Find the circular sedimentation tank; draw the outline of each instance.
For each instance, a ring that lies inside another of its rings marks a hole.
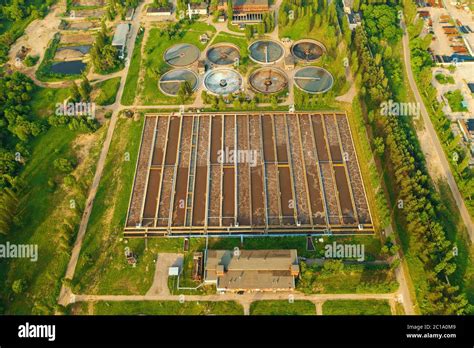
[[[313,62],[319,59],[326,51],[324,45],[314,40],[304,39],[305,40],[300,40],[294,43],[291,48],[291,53],[296,59],[308,62]]]
[[[240,60],[240,53],[238,47],[232,44],[227,43],[218,44],[214,45],[207,50],[206,54],[207,58],[211,63],[222,66],[235,64],[236,60]]]
[[[192,64],[199,59],[200,55],[199,49],[195,46],[191,44],[177,44],[165,50],[164,57],[165,62],[172,66],[177,67],[183,67],[188,66]]]
[[[283,46],[279,43],[275,41],[271,40],[259,40],[254,42],[249,46],[250,58],[254,61],[260,64],[270,64],[276,62],[282,58],[284,54],[284,50]]]
[[[266,94],[277,93],[281,91],[288,86],[288,79],[286,75],[282,70],[268,67],[264,67],[257,70],[252,73],[249,78],[249,84],[258,92]]]
[[[235,70],[231,69],[216,69],[208,72],[204,77],[204,85],[208,91],[214,94],[219,95],[227,95],[236,92],[241,88],[242,84],[242,78],[240,74]]]
[[[190,70],[186,69],[175,69],[165,73],[160,79],[158,84],[161,91],[166,95],[170,96],[174,96],[178,95],[178,92],[182,83],[188,82],[194,92],[198,85],[199,79],[197,75]]]
[[[327,91],[332,87],[333,83],[333,78],[331,74],[326,70],[322,68],[318,67],[304,67],[295,72],[294,77],[294,82],[297,87],[306,92],[312,94],[323,93]]]

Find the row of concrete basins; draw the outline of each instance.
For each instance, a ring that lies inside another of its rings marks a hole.
[[[204,76],[203,82],[206,89],[211,93],[217,95],[228,95],[239,91],[242,87],[243,79],[239,72],[230,68],[219,68],[208,71]],[[329,90],[333,84],[333,77],[327,70],[317,67],[308,66],[297,70],[294,75],[294,83],[300,89],[308,93],[313,94],[323,93]],[[251,87],[258,92],[265,94],[269,94],[278,93],[284,90],[288,85],[288,76],[280,69],[272,67],[263,67],[252,72],[249,77],[248,81]],[[165,95],[172,96],[176,96],[182,83],[187,82],[194,92],[199,84],[199,76],[194,72],[188,69],[175,69],[163,74],[159,81],[159,88]]]
[[[294,75],[294,83],[300,89],[311,94],[323,93],[329,90],[332,86],[334,81],[332,75],[326,70],[320,67],[308,66],[296,71]],[[263,93],[276,93],[284,89],[288,83],[288,79],[285,74],[280,69],[272,68],[265,68],[256,70],[249,78],[249,84],[256,90]],[[250,57],[254,62],[265,65],[273,64],[281,60],[284,56],[285,49],[281,44],[276,41],[270,40],[257,40],[249,46],[249,51]],[[305,63],[312,63],[318,60],[326,51],[324,45],[317,41],[308,39],[304,39],[295,42],[290,49],[292,55],[297,61]]]
[[[206,57],[212,66],[218,66],[218,68],[210,70],[204,75],[203,82],[206,89],[211,93],[217,95],[229,95],[242,89],[243,79],[239,72],[231,68],[240,58],[240,53],[238,47],[229,43],[221,43],[211,46],[206,52]],[[191,70],[184,68],[196,62],[200,56],[199,48],[191,44],[178,44],[169,48],[164,54],[164,60],[170,65],[177,68],[166,73],[160,78],[159,87],[164,94],[171,96],[176,96],[182,83],[187,82],[194,91],[199,87],[199,76]],[[285,72],[278,68],[266,66],[258,69],[251,73],[248,79],[249,85],[258,92],[266,94],[280,93],[288,86],[288,78]],[[320,67],[308,66],[295,71],[294,82],[299,89],[312,94],[323,93],[329,90],[333,84],[333,76],[326,70]],[[275,63],[284,56],[284,48],[280,43],[270,40],[257,40],[249,46],[250,58],[254,61],[263,65]],[[299,40],[291,47],[291,51],[295,58],[309,62],[319,59],[326,49],[321,44],[312,40]]]
[[[186,44],[176,44],[166,50],[163,57],[165,62],[170,65],[177,68],[186,67],[191,65],[199,59],[201,54],[200,50],[195,45],[184,43]],[[206,52],[206,57],[211,64],[220,66],[233,65],[240,59],[240,53],[238,47],[229,43],[222,43],[211,46]]]
[[[272,64],[282,59],[284,55],[285,49],[279,42],[271,40],[257,40],[248,47],[250,58],[255,62],[261,64]],[[198,60],[200,56],[200,51],[195,45],[185,43],[175,45],[166,50],[164,54],[164,60],[170,65],[174,67],[184,67],[192,64]],[[211,46],[206,52],[206,57],[211,64],[223,66],[235,64],[240,58],[239,48],[233,44],[227,43],[222,43]],[[319,59],[326,51],[325,46],[314,40],[304,39],[294,43],[291,48],[291,53],[298,61],[313,62]]]
[[[250,45],[248,49],[249,49],[250,58],[255,62],[261,64],[272,64],[278,62],[283,58],[285,50],[283,46],[279,42],[271,40],[257,40]],[[291,47],[291,54],[299,61],[310,63],[314,62],[320,58],[326,51],[326,50],[323,44],[317,41],[308,39],[304,39],[295,42]]]

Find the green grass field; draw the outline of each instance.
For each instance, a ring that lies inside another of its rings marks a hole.
[[[122,97],[121,104],[129,106],[133,104],[135,99],[138,86],[138,82],[141,65],[142,56],[141,53],[144,32],[137,36],[137,37],[133,53],[131,59],[127,77]]]
[[[331,273],[323,270],[323,266],[302,267],[302,279],[298,280],[297,285],[297,289],[306,293],[388,293],[396,291],[398,285],[394,273],[387,268],[382,266],[362,265],[357,264],[355,265],[344,265],[344,270]]]
[[[124,302],[96,302],[91,304],[85,303],[78,303],[70,307],[70,312],[74,314],[115,315],[243,315],[243,307],[234,301],[206,302],[186,302],[182,303],[175,301],[142,301],[138,302],[126,301]]]
[[[250,315],[315,315],[316,313],[315,304],[309,301],[301,300],[295,300],[292,304],[288,301],[268,300],[263,301],[256,301],[251,303],[250,310]]]
[[[452,76],[440,73],[435,75],[436,80],[441,84],[454,84],[455,82],[453,77]]]
[[[49,117],[55,113],[55,103],[62,103],[70,97],[71,92],[71,88],[43,88],[37,86],[32,96],[31,105],[33,114],[40,117],[45,118]]]
[[[332,300],[324,302],[322,310],[323,310],[323,315],[391,315],[391,311],[390,306],[387,301],[379,300]]]
[[[105,165],[116,168],[116,173],[106,177],[101,183],[98,195],[95,202],[106,209],[93,209],[74,282],[76,293],[119,294],[145,294],[153,282],[156,254],[162,252],[184,253],[184,264],[183,272],[180,279],[180,286],[195,287],[200,283],[191,279],[192,265],[192,254],[196,251],[204,251],[206,238],[190,238],[189,252],[185,253],[183,249],[183,240],[176,238],[155,238],[148,241],[146,250],[144,239],[130,239],[127,244],[120,239],[125,220],[133,177],[128,168],[123,176],[125,166],[117,155],[111,155],[116,159]],[[324,238],[324,243],[315,243],[316,251],[306,251],[306,237],[254,237],[244,238],[242,245],[239,237],[209,238],[208,245],[210,249],[225,249],[232,250],[236,247],[243,249],[297,249],[300,256],[313,257],[321,257],[325,244],[332,243],[333,238]],[[360,270],[347,273],[343,278],[333,277],[323,281],[328,290],[322,292],[350,292],[356,289],[360,280],[384,283],[392,278],[384,271]],[[338,243],[364,243],[368,259],[377,257],[380,250],[380,241],[375,237],[346,237],[337,239]],[[138,255],[138,263],[135,269],[127,265],[122,252],[127,245]],[[126,138],[123,134],[137,131],[134,124],[132,130],[121,120],[120,130],[114,136],[112,151],[116,152],[118,139]],[[197,290],[180,291],[173,289],[174,294],[192,294],[213,293],[213,289],[201,288]],[[120,192],[109,199],[104,199],[113,192]],[[169,287],[175,287],[175,281],[169,279]],[[136,153],[131,153],[134,162]]]
[[[121,237],[126,217],[133,180],[143,122],[143,117],[139,122],[131,119],[119,119],[106,161],[104,170],[91,214],[73,282],[74,291],[81,293],[121,294],[142,294],[150,287],[154,272],[154,254],[145,252],[145,245],[143,240],[130,240],[126,245]],[[127,245],[134,253],[138,254],[138,263],[136,268],[132,268],[127,262],[124,256],[124,249]],[[128,155],[130,160],[125,160]]]
[[[56,158],[74,156],[75,152],[71,146],[80,133],[64,127],[51,129],[36,138],[32,143],[31,161],[27,163],[20,177],[27,183],[21,201],[21,215],[18,220],[22,223],[8,237],[9,243],[22,244],[38,244],[38,261],[34,263],[26,259],[16,259],[0,263],[0,277],[2,284],[0,291],[5,302],[6,312],[11,314],[52,313],[67,263],[69,259],[69,255],[58,248],[58,227],[66,223],[74,229],[69,238],[73,239],[85,200],[86,190],[92,179],[92,172],[86,169],[93,167],[96,159],[101,142],[96,140],[83,164],[83,168],[77,177],[78,187],[72,189],[61,186],[62,176],[54,168],[53,163]],[[18,279],[23,279],[27,282],[26,294],[15,295],[10,291],[12,282]],[[53,192],[48,184],[49,179],[53,179],[58,183],[56,188]],[[102,130],[92,136],[98,140]],[[76,207],[71,208],[70,202],[73,198]],[[1,237],[0,242],[5,242],[5,237]]]
[[[448,92],[444,95],[448,101],[450,107],[453,112],[458,112],[467,111],[467,108],[462,105],[464,98],[460,90],[456,90],[454,91]]]
[[[98,93],[96,99],[95,97],[95,102],[99,105],[103,106],[110,105],[115,103],[117,93],[120,86],[121,78],[117,77],[115,78],[109,79],[99,83],[94,86]]]

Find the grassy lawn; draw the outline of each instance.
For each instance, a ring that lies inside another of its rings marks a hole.
[[[244,242],[242,246],[239,238],[214,238],[209,240],[209,249],[233,249],[236,247],[243,249],[297,249],[299,256],[316,258],[324,256],[324,246],[333,242],[350,244],[357,243],[364,244],[365,248],[366,260],[375,260],[379,255],[381,246],[378,238],[370,236],[365,236],[355,237],[351,236],[343,237],[326,237],[313,238],[315,247],[315,251],[310,251],[306,250],[306,237],[296,236],[298,237],[281,237],[274,236],[270,237],[252,237],[244,238]],[[319,238],[323,238],[323,242],[318,242]]]
[[[194,289],[177,289],[177,276],[168,277],[168,286],[169,290],[172,295],[211,295],[216,294],[216,287],[213,285],[207,285]],[[180,287],[197,287],[199,282],[193,281],[190,275],[186,276],[180,275]]]
[[[133,53],[131,59],[127,77],[122,97],[121,103],[128,106],[133,104],[134,102],[137,90],[142,57],[141,54],[142,44],[144,33],[145,32],[141,32],[137,37]]]
[[[20,177],[28,183],[20,203],[22,211],[19,220],[22,224],[7,237],[0,237],[0,243],[4,243],[7,238],[10,243],[21,244],[38,244],[38,261],[33,263],[26,259],[17,259],[0,263],[0,277],[2,284],[0,291],[5,302],[6,312],[14,314],[43,314],[52,313],[59,291],[63,275],[70,255],[58,247],[58,228],[64,224],[70,226],[70,239],[73,240],[83,208],[88,187],[92,181],[93,169],[101,143],[102,129],[91,135],[81,135],[76,131],[72,131],[64,127],[51,129],[36,138],[32,143],[32,152],[31,157]],[[72,188],[67,188],[62,185],[62,176],[54,168],[53,163],[57,158],[66,157],[78,157],[77,153],[82,151],[89,154],[81,160],[73,174],[76,178],[78,184]],[[26,294],[15,295],[10,291],[12,282],[18,279],[23,279],[27,282]],[[74,144],[79,138],[87,140],[92,146],[88,148]],[[51,189],[47,182],[52,178],[57,184],[56,189]],[[70,202],[73,198],[76,207],[71,207]]]
[[[124,302],[98,302],[90,304],[79,303],[74,305],[71,311],[74,314],[114,315],[243,315],[243,307],[234,301],[208,302],[186,302],[182,303],[175,301],[142,301],[138,302],[126,301]]]
[[[238,25],[233,24],[229,21],[227,21],[227,28],[231,31],[238,33],[245,33],[245,31],[240,29]]]
[[[133,179],[133,173],[122,175],[124,168],[118,168],[116,173],[105,179],[101,183],[89,224],[74,281],[76,293],[121,294],[145,294],[153,282],[156,254],[161,252],[184,253],[183,271],[180,277],[180,287],[197,287],[200,283],[191,279],[193,252],[205,250],[206,238],[190,238],[189,252],[183,251],[183,238],[157,238],[148,240],[148,249],[145,249],[145,241],[141,239],[129,239],[126,244],[120,237],[127,211],[129,195]],[[258,237],[244,238],[242,245],[239,237],[219,238],[209,238],[209,249],[233,249],[237,247],[244,249],[283,249],[296,248],[299,256],[314,257],[322,257],[324,250],[324,245],[335,240],[339,243],[364,243],[367,259],[379,258],[380,242],[377,237],[356,237],[324,238],[324,243],[315,242],[316,251],[306,251],[306,237]],[[341,284],[331,284],[326,292],[335,292],[334,288],[340,287],[339,292],[350,292],[356,288],[361,279],[388,280],[386,271],[375,271],[365,270],[350,274],[342,280]],[[176,278],[169,277],[168,285],[172,294],[206,294],[215,293],[214,287],[202,287],[196,290],[176,290]],[[136,268],[130,267],[123,256],[123,250],[127,245],[139,256]],[[114,135],[113,145],[130,129],[122,124],[122,130]],[[115,161],[112,165],[108,160],[107,165],[118,167],[126,166]],[[112,196],[112,192],[120,192],[112,198],[105,200],[106,195]],[[327,280],[328,283],[337,282],[337,277],[333,280]],[[108,208],[104,209],[95,208],[96,206]],[[133,162],[135,153],[131,153]],[[344,283],[350,278],[349,284]],[[116,197],[122,197],[119,202]]]
[[[114,294],[145,293],[151,284],[154,272],[154,256],[150,253],[145,253],[145,243],[141,240],[131,240],[126,244],[121,237],[123,228],[127,214],[128,205],[134,174],[143,123],[143,117],[139,122],[131,119],[119,119],[106,161],[104,170],[91,214],[73,282],[74,291],[81,293],[97,293]],[[132,251],[138,255],[138,263],[136,268],[132,268],[126,261],[124,254],[124,249],[127,245]],[[130,160],[126,162],[126,153],[130,154]]]
[[[454,84],[455,82],[453,77],[448,75],[442,74],[440,73],[435,75],[436,80],[441,84]]]
[[[95,98],[95,102],[99,105],[103,106],[110,105],[115,103],[116,97],[120,85],[121,77],[117,77],[115,78],[109,79],[99,83],[94,86],[95,92],[97,94]]]
[[[71,96],[71,88],[45,88],[36,86],[32,96],[31,105],[33,114],[37,116],[46,118],[54,114],[56,109],[56,103],[62,103]]]
[[[464,99],[462,95],[460,90],[456,90],[454,91],[448,92],[444,95],[448,101],[450,107],[453,112],[458,112],[467,111],[467,108],[465,107],[461,104]]]
[[[364,264],[344,265],[343,271],[333,272],[325,271],[322,266],[315,265],[311,266],[307,266],[302,263],[301,278],[297,283],[297,289],[306,293],[389,293],[394,291],[398,288],[398,284],[395,278],[394,272],[390,270],[387,266],[375,265],[362,265]]]
[[[283,28],[282,29],[280,25],[280,29],[279,34],[280,38],[287,37],[295,41],[301,39],[310,37],[309,36],[308,30],[309,24],[306,17],[298,20],[294,23],[292,25],[288,25]]]
[[[309,301],[301,300],[295,300],[292,304],[288,301],[268,300],[263,301],[256,301],[251,303],[250,310],[250,315],[315,315],[316,313],[315,304]]]
[[[215,31],[214,27],[201,22],[196,22],[190,25],[184,24],[177,36],[179,37],[170,39],[166,35],[160,36],[163,31],[161,27],[151,28],[148,39],[145,45],[145,52],[143,60],[142,69],[145,69],[144,80],[140,95],[142,105],[154,105],[158,104],[169,105],[178,103],[177,98],[166,96],[158,89],[158,82],[161,75],[172,68],[163,60],[163,55],[166,50],[173,45],[179,43],[190,43],[196,45],[200,50],[204,50],[207,44],[202,44],[199,40],[200,35],[206,33],[211,37]],[[190,103],[194,100],[187,100]]]
[[[391,315],[391,311],[389,303],[387,301],[379,300],[330,300],[323,303],[323,315]]]

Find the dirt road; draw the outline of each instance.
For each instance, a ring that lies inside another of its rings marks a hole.
[[[130,64],[127,65],[120,74],[121,82],[113,109],[115,109],[111,118],[104,144],[101,151],[93,181],[86,203],[85,209],[81,221],[77,237],[73,247],[70,260],[67,267],[65,279],[73,279],[84,237],[91,212],[104,167],[106,158],[109,150],[116,124],[118,119],[119,105],[123,92]],[[133,52],[136,38],[140,24],[140,19],[144,3],[141,3],[138,7],[132,22],[132,26],[131,33],[129,37],[127,45],[129,54]],[[58,302],[61,304],[68,303],[72,295],[69,289],[63,285],[61,289]]]
[[[398,293],[374,294],[315,294],[307,295],[300,293],[283,293],[255,293],[239,295],[235,294],[196,295],[74,295],[74,302],[105,301],[113,302],[130,301],[179,301],[180,299],[186,301],[235,301],[241,303],[249,303],[262,300],[289,300],[290,296],[295,300],[323,301],[332,300],[396,300]]]

